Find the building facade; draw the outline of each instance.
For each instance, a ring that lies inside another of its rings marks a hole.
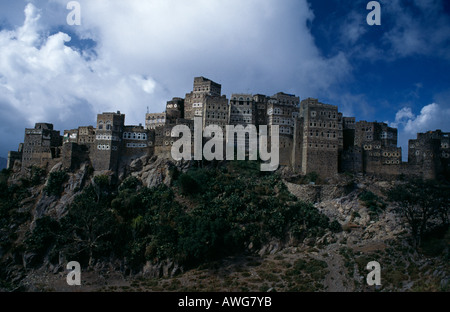
[[[145,127],[141,125],[125,125],[125,115],[119,112],[98,114],[96,127],[86,126],[64,131],[63,136],[53,128],[53,124],[37,123],[34,128],[25,130],[25,138],[18,151],[10,152],[8,156],[8,168],[13,168],[15,163],[20,162],[23,169],[32,166],[48,167],[56,161],[61,161],[66,168],[75,168],[81,162],[90,161],[95,171],[110,171],[115,173],[137,158],[154,155],[170,159],[172,147],[179,138],[173,137],[173,126],[184,125],[194,133],[194,118],[199,117],[202,122],[202,131],[207,126],[218,125],[226,138],[226,125],[258,128],[267,125],[269,134],[274,126],[279,127],[279,140],[280,166],[290,168],[293,172],[306,174],[314,172],[325,178],[341,172],[347,172],[386,176],[396,176],[401,174],[412,175],[433,179],[443,175],[449,177],[450,141],[449,134],[440,130],[418,134],[416,139],[410,140],[408,151],[408,163],[402,163],[402,150],[397,145],[398,131],[384,123],[363,121],[356,122],[355,117],[348,117],[339,112],[337,106],[322,103],[317,99],[309,98],[302,100],[297,96],[280,92],[272,96],[237,93],[231,94],[230,101],[221,92],[221,85],[205,77],[196,77],[194,81],[193,89],[184,99],[176,97],[167,102],[165,113],[147,113],[145,117]],[[246,153],[250,146],[249,135],[245,139]],[[194,135],[191,136],[192,156],[194,151]],[[208,139],[202,139],[202,144],[206,143]]]
[[[61,152],[60,148],[62,144],[62,138],[59,131],[53,130],[53,124],[45,123],[37,123],[33,129],[25,129],[25,135],[22,153],[22,168],[27,168],[33,165],[42,166],[47,166],[51,160],[59,157]]]

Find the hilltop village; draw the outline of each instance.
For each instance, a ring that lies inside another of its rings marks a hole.
[[[259,126],[279,126],[279,163],[281,168],[287,168],[295,173],[304,174],[315,172],[324,179],[341,172],[361,173],[375,176],[393,177],[401,175],[421,177],[425,179],[435,179],[441,176],[447,176],[450,171],[450,135],[439,130],[416,134],[418,138],[409,141],[408,152],[408,162],[402,162],[402,149],[397,146],[398,131],[385,123],[362,121],[356,122],[355,117],[347,117],[340,113],[337,106],[322,103],[315,99],[309,98],[302,100],[297,96],[280,92],[272,96],[257,94],[232,94],[229,100],[221,91],[221,85],[203,77],[196,77],[194,81],[193,90],[183,98],[174,98],[166,103],[166,111],[162,113],[146,113],[145,125],[125,125],[125,115],[120,112],[98,114],[96,126],[82,126],[77,129],[65,130],[63,136],[49,123],[37,123],[33,129],[25,129],[24,142],[19,145],[19,149],[8,153],[8,169],[19,168],[24,172],[32,166],[51,168],[60,161],[65,169],[71,170],[76,169],[82,162],[90,162],[95,171],[109,171],[115,174],[133,161],[144,156],[156,156],[171,159],[171,147],[177,139],[172,136],[172,128],[177,125],[186,125],[194,132],[194,118],[201,118],[203,129],[210,125],[216,125],[225,130],[226,125]]]

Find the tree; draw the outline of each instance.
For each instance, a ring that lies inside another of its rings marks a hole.
[[[100,201],[104,196],[104,195],[108,194],[110,185],[110,180],[108,176],[104,175],[102,175],[94,177],[93,184],[94,189],[97,196],[97,203],[101,202]]]
[[[102,205],[97,203],[98,195],[95,189],[91,186],[84,191],[81,195],[77,196],[70,208],[68,215],[62,220],[63,228],[67,231],[65,236],[67,240],[67,245],[68,253],[82,258],[87,256],[89,267],[93,266],[94,258],[107,255],[113,250],[112,244],[117,224],[112,213],[107,208]]]
[[[60,196],[63,190],[63,185],[66,181],[68,177],[67,173],[64,171],[56,171],[58,172],[54,172],[50,173],[47,183],[47,184],[44,189],[44,190],[48,195],[59,196]],[[38,178],[34,178],[32,179],[36,179]]]
[[[449,191],[448,186],[441,185],[434,181],[424,181],[420,179],[415,179],[403,184],[399,184],[388,192],[388,199],[396,204],[398,210],[406,219],[411,229],[413,239],[416,247],[420,245],[421,240],[428,229],[430,225],[430,221],[434,221],[434,225],[439,225],[439,219],[442,225],[448,225],[449,199],[448,201]]]

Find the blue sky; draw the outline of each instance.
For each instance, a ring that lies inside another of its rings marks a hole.
[[[381,1],[381,26],[370,26],[366,24],[367,0],[216,0],[109,0],[81,0],[81,26],[69,26],[66,22],[68,0],[33,1],[0,0],[0,130],[6,135],[0,136],[0,157],[6,157],[8,150],[16,150],[24,135],[24,128],[33,126],[35,122],[52,122],[57,130],[71,129],[81,125],[94,125],[97,113],[119,110],[126,114],[126,124],[143,124],[147,106],[153,113],[164,110],[165,102],[175,96],[183,96],[191,90],[194,76],[204,76],[222,84],[223,93],[229,96],[234,92],[273,94],[280,91],[297,94],[300,98],[317,97],[321,102],[337,105],[346,116],[355,116],[357,120],[382,121],[399,128],[399,140],[405,157],[407,140],[415,137],[416,132],[440,129],[450,132],[450,2],[443,0],[399,0]]]

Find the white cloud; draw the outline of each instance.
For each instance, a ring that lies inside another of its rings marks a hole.
[[[3,117],[12,112],[17,116],[23,116],[24,123],[10,124],[9,120],[0,120],[9,125],[17,136],[23,136],[23,128],[39,121],[52,122],[60,130],[84,124],[93,124],[97,113],[120,110],[126,114],[128,124],[143,123],[147,105],[154,112],[163,111],[165,102],[175,96],[183,96],[191,90],[193,77],[202,75],[221,83],[225,94],[243,91],[270,94],[283,91],[306,97],[330,94],[334,87],[349,78],[352,69],[344,52],[328,58],[321,55],[307,26],[307,21],[315,18],[306,0],[285,0],[281,6],[277,0],[238,0],[216,1],[205,0],[91,1],[80,0],[82,26],[69,26],[64,24],[68,13],[65,0],[37,1],[41,11],[32,4],[25,6],[26,19],[22,26],[0,31],[0,110]],[[92,53],[68,46],[71,39],[68,32],[75,33],[79,38],[95,40],[96,44]],[[10,141],[1,140],[2,149],[12,148]],[[56,28],[61,32],[49,35],[49,31]]]
[[[15,30],[8,31],[4,30],[0,32],[0,102],[1,122],[4,127],[14,129],[23,136],[23,129],[34,125],[35,122],[51,122],[61,127],[59,130],[86,124],[92,124],[98,112],[122,110],[132,107],[144,107],[146,102],[150,100],[157,84],[150,78],[145,78],[141,76],[124,74],[110,63],[101,58],[88,59],[82,53],[65,45],[72,40],[68,34],[61,32],[48,36],[42,34],[39,30],[40,11],[32,4],[28,4],[25,9],[25,21],[23,25]],[[127,116],[133,120],[143,122],[145,110],[137,111],[129,108]],[[11,112],[22,117],[21,124],[11,124],[11,119],[7,117]],[[10,146],[9,142],[2,141],[1,147]]]
[[[92,37],[98,41],[98,53],[103,57],[108,57],[121,72],[151,77],[159,83],[166,92],[160,96],[161,100],[175,95],[182,96],[192,88],[192,77],[203,75],[221,83],[228,94],[237,90],[273,93],[280,91],[290,91],[304,94],[321,91],[327,92],[330,87],[345,78],[349,71],[349,64],[344,54],[329,58],[325,58],[321,55],[307,26],[307,21],[315,18],[306,0],[284,0],[282,6],[277,0],[234,0],[220,1],[202,0],[126,1],[112,0],[107,2],[103,1],[80,1],[82,9],[82,26],[77,29],[81,36]]]
[[[424,132],[432,130],[443,129],[448,126],[448,121],[450,118],[450,108],[442,108],[439,104],[433,103],[422,108],[420,114],[416,116],[409,107],[402,108],[396,115],[395,121],[392,125],[397,127],[401,127],[405,133],[414,135],[419,132]]]
[[[432,103],[422,108],[419,115],[415,115],[409,107],[405,107],[398,111],[396,115],[395,122],[391,123],[390,126],[395,127],[399,129],[399,144],[402,148],[403,152],[403,157],[406,158],[408,150],[408,141],[411,139],[415,139],[417,133],[422,133],[439,129],[444,131],[447,129],[450,118],[450,108],[446,108],[436,103]]]

